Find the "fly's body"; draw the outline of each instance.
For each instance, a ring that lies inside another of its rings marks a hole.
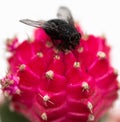
[[[20,21],[31,26],[37,27],[39,28],[43,28],[47,34],[51,37],[52,40],[54,45],[58,47],[57,48],[63,51],[67,49],[67,50],[74,49],[79,43],[81,36],[81,35],[76,29],[74,26],[74,22],[72,18],[72,16],[69,10],[65,7],[61,7],[58,11],[58,19],[54,19],[46,21],[34,21],[29,19],[25,19],[21,20]]]

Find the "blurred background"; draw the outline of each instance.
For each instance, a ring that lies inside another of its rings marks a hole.
[[[90,34],[91,33],[95,35],[102,35],[104,34],[107,39],[107,43],[112,47],[111,54],[111,58],[112,64],[118,72],[119,75],[120,71],[120,21],[120,1],[118,0],[18,0],[20,1],[14,0],[0,0],[0,78],[1,78],[6,74],[7,70],[7,65],[5,61],[5,42],[6,38],[11,38],[15,35],[17,35],[21,41],[28,37],[32,35],[32,32],[33,28],[29,26],[27,26],[19,22],[20,18],[21,19],[27,18],[37,20],[41,19],[46,20],[53,18],[56,18],[56,13],[60,5],[61,6],[67,6],[71,11],[75,20],[79,22],[84,31],[85,32]],[[120,110],[120,101],[115,102],[115,107],[111,111],[115,113]],[[10,116],[14,116],[13,114],[9,112],[8,111],[8,109],[7,105],[3,108],[1,108],[0,112],[3,113],[8,112],[8,113],[6,114]],[[10,119],[6,120],[3,118],[8,118],[2,114],[0,117],[0,122],[11,122]],[[2,97],[0,94],[0,100],[0,104],[2,104]],[[13,122],[21,122],[21,120],[16,119],[18,120],[12,121]],[[120,75],[118,78],[120,82]],[[1,90],[0,89],[0,93],[1,95],[2,94]]]

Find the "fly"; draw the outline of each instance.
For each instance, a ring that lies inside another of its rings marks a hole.
[[[79,45],[79,40],[80,42],[81,35],[76,29],[74,25],[74,21],[71,13],[69,9],[65,7],[60,7],[57,14],[58,18],[59,19],[53,19],[46,21],[43,20],[37,21],[32,20],[28,19],[24,19],[19,21],[21,22],[28,25],[39,28],[43,28],[47,34],[51,37],[52,40],[54,45],[60,50],[65,51],[63,50],[68,50],[75,49],[76,46]]]

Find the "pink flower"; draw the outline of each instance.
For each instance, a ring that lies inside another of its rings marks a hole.
[[[106,43],[106,39],[102,37],[91,35],[87,35],[82,32],[82,37],[79,45],[77,45],[75,49],[71,50],[66,50],[65,52],[58,50],[52,42],[51,38],[46,34],[44,30],[40,28],[35,30],[34,35],[34,40],[31,41],[27,40],[20,44],[18,42],[16,47],[13,42],[10,49],[10,45],[7,49],[12,50],[11,55],[8,59],[9,67],[9,73],[2,80],[3,91],[9,96],[11,97],[10,103],[11,107],[20,112],[25,116],[32,122],[87,122],[97,122],[108,110],[116,99],[118,95],[117,93],[118,89],[117,75],[113,67],[111,66],[109,54],[110,48]],[[81,34],[80,27],[77,24],[76,29],[77,27]]]

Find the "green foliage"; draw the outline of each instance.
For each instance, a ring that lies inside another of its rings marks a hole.
[[[26,119],[20,114],[16,112],[12,112],[10,111],[7,103],[5,104],[4,105],[0,107],[0,122],[30,122]]]

